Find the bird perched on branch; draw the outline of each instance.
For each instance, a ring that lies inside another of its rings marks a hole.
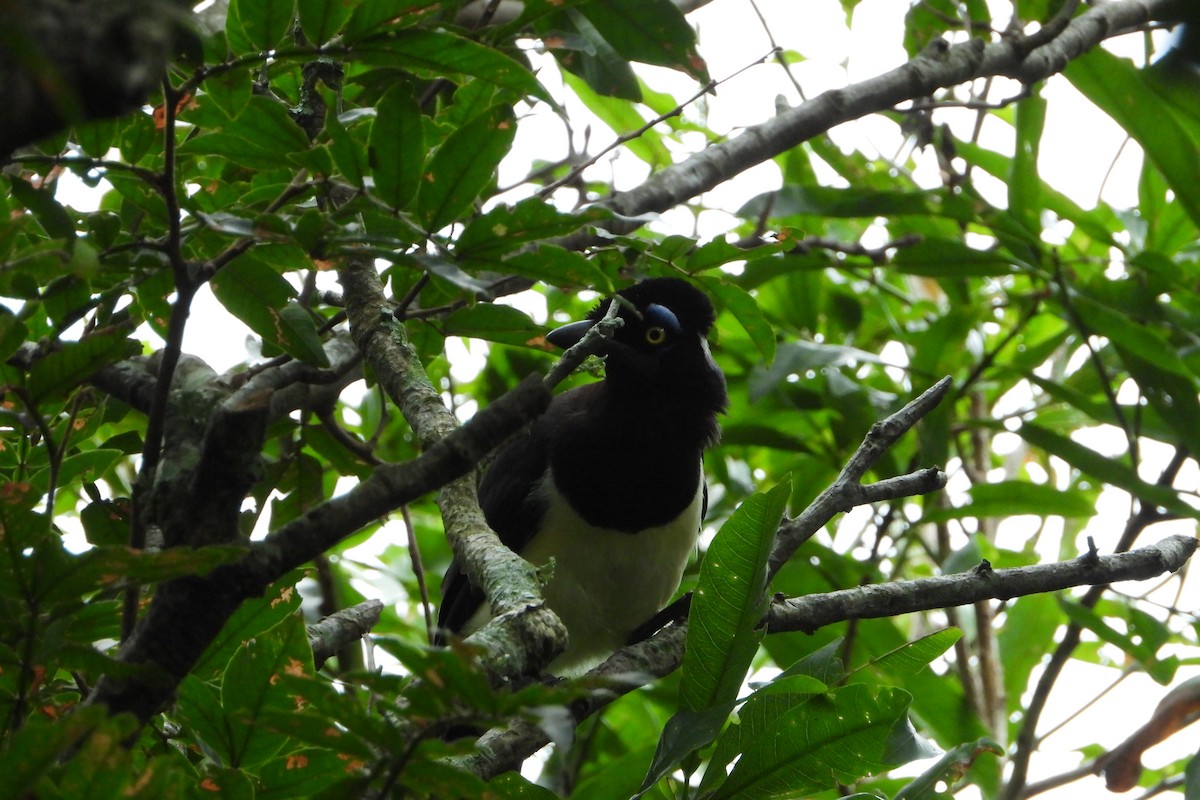
[[[487,520],[506,545],[536,565],[554,559],[553,576],[544,590],[546,602],[568,628],[569,648],[549,666],[552,673],[582,672],[628,642],[631,633],[665,606],[677,590],[708,503],[701,452],[719,438],[717,416],[728,404],[724,377],[711,356],[706,339],[715,319],[713,305],[702,292],[681,278],[647,279],[619,292],[623,324],[603,345],[605,379],[561,393],[525,435],[501,449],[479,485],[479,501]],[[444,578],[438,628],[467,636],[490,618],[486,599],[455,560]],[[604,301],[583,320],[552,331],[546,339],[564,349],[576,343],[604,316],[609,304]]]

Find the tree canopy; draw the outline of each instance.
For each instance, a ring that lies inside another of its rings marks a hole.
[[[0,384],[0,797],[727,797],[1018,798],[1129,790],[1200,797],[1200,769],[1175,736],[1200,710],[1195,586],[1184,567],[1195,548],[1200,442],[1200,57],[1195,4],[1181,0],[911,2],[884,45],[860,36],[876,3],[848,0],[819,5],[846,58],[885,45],[904,57],[873,78],[829,77],[783,30],[807,12],[764,0],[547,0],[428,3],[406,0],[48,1],[0,14],[0,100],[9,115],[0,138]],[[556,388],[593,380],[603,365],[554,351],[544,333],[639,278],[683,276],[710,295],[719,313],[711,345],[731,394],[720,445],[707,452],[708,518],[683,590],[697,590],[690,612],[576,680],[537,679],[564,643],[561,625],[540,603],[539,576],[489,531],[475,499],[476,476],[496,447],[543,411]],[[464,642],[430,647],[439,578],[454,552],[486,589],[498,619]],[[1125,143],[1093,160],[1101,188],[1118,162],[1133,175],[1129,197],[1082,200],[1041,148],[1054,135],[1088,147],[1100,117]],[[720,14],[758,18],[763,46],[732,42]],[[1103,720],[1067,746],[1056,745],[1060,715]],[[727,109],[762,85],[780,88],[773,109]],[[248,343],[218,364],[206,339]],[[1165,764],[1141,754],[1168,738],[1177,750]],[[1133,683],[1144,704],[1130,710],[1120,690]]]

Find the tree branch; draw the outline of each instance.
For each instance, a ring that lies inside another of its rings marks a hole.
[[[437,499],[448,541],[473,582],[482,588],[491,605],[494,621],[469,639],[485,650],[481,662],[495,684],[538,671],[566,646],[566,632],[560,621],[543,605],[537,569],[503,545],[487,524],[477,501],[475,475],[468,472],[456,480],[443,484]],[[456,432],[459,425],[430,382],[403,326],[388,309],[382,286],[372,264],[365,259],[348,259],[339,273],[352,333],[355,341],[389,397],[398,406],[427,453]],[[529,384],[525,390],[537,402],[530,419],[547,407],[551,388],[539,380],[540,394]]]
[[[931,468],[864,486],[859,483],[862,477],[895,442],[917,422],[937,406],[952,384],[951,378],[945,377],[899,411],[872,426],[864,440],[833,484],[823,492],[800,514],[781,525],[768,565],[768,576],[773,577],[791,557],[798,548],[837,514],[862,504],[932,492],[945,486],[946,476],[940,469]]]
[[[773,601],[766,619],[769,633],[796,631],[811,632],[828,625],[853,619],[888,617],[911,612],[966,605],[987,599],[1007,599],[1079,586],[1125,580],[1144,580],[1183,567],[1200,543],[1195,537],[1176,535],[1150,546],[1124,553],[1101,556],[1090,554],[1070,561],[994,571],[984,562],[969,573],[909,581],[901,581]],[[682,662],[687,622],[665,628],[650,639],[623,649],[587,675],[586,680],[603,682],[570,709],[578,722],[641,685],[674,671]],[[458,760],[458,764],[486,779],[518,766],[522,760],[550,741],[543,730],[533,723],[520,721],[507,728],[491,730],[479,740],[479,752]]]
[[[1006,599],[1085,585],[1101,585],[1124,580],[1146,580],[1178,569],[1187,562],[1200,543],[1195,537],[1176,535],[1138,550],[1101,556],[1089,553],[1069,561],[1000,570],[995,570],[985,561],[969,572],[908,581],[897,581],[772,602],[767,619],[769,632],[802,631],[810,633],[828,624],[851,619],[868,619],[969,604],[988,599]]]
[[[1189,4],[1183,0],[1122,0],[1095,5],[1065,25],[1056,37],[1028,51],[1027,37],[1013,37],[990,43],[975,39],[949,46],[939,40],[915,59],[886,73],[842,88],[829,90],[758,125],[747,127],[740,135],[711,146],[681,162],[660,170],[639,186],[607,198],[601,202],[622,217],[636,218],[649,213],[660,213],[681,204],[839,124],[893,108],[902,103],[980,78],[1002,75],[1033,84],[1061,71],[1070,61],[1110,37],[1129,31],[1151,22],[1171,24],[1185,21]],[[636,219],[617,219],[604,226],[615,233],[628,233],[641,225]],[[592,242],[591,232],[581,232],[561,243],[578,250]]]
[[[375,598],[338,611],[307,627],[309,642],[312,649],[315,667],[319,669],[329,658],[334,656],[343,648],[365,637],[380,620],[384,607],[383,603]]]

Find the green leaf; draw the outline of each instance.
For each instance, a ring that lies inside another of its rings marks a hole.
[[[1093,610],[1066,598],[1060,598],[1060,605],[1071,622],[1093,633],[1101,640],[1115,646],[1131,657],[1140,662],[1150,676],[1163,685],[1168,684],[1173,677],[1177,662],[1173,659],[1158,659],[1154,650],[1141,640],[1116,630]]]
[[[368,144],[368,153],[376,194],[392,209],[403,209],[417,192],[424,165],[425,146],[422,116],[417,100],[409,84],[399,83],[387,91],[376,105],[377,114],[372,124]]]
[[[299,610],[301,597],[295,586],[302,575],[297,572],[283,577],[265,591],[262,595],[243,602],[222,628],[193,668],[193,674],[206,681],[214,680],[224,672],[231,659],[243,642],[275,627]]]
[[[1124,342],[1114,341],[1114,346],[1130,374],[1137,382],[1139,390],[1173,435],[1164,436],[1168,440],[1174,438],[1183,443],[1191,452],[1200,452],[1200,430],[1195,423],[1200,417],[1200,400],[1197,393],[1197,380],[1190,374],[1185,375],[1175,370],[1165,370],[1127,349]],[[1146,434],[1151,436],[1155,432],[1147,428]]]
[[[595,205],[573,213],[564,213],[540,198],[527,198],[513,205],[499,205],[469,222],[454,244],[454,253],[459,260],[478,260],[490,263],[499,263],[500,257],[528,243],[567,235],[587,225],[608,219],[611,215],[604,209]]]
[[[883,760],[893,728],[903,720],[910,696],[902,690],[851,684],[828,694],[795,694],[764,691],[755,694],[741,710],[738,734],[742,753],[725,782],[712,794],[712,800],[727,798],[746,800],[778,797],[784,789],[791,797],[833,788],[839,783],[847,784],[893,765]]]
[[[627,60],[672,68],[683,72],[703,83],[708,81],[707,67],[697,51],[695,32],[677,7],[668,0],[591,0],[572,9],[585,17],[621,57]]]
[[[928,238],[918,242],[914,245],[898,249],[891,263],[894,268],[906,274],[940,278],[1003,276],[1014,273],[1013,260],[997,249],[982,250],[970,247],[959,240]]]
[[[357,187],[361,187],[368,162],[367,153],[356,137],[349,132],[336,112],[336,104],[330,103],[327,109],[324,131],[330,140],[328,147],[335,166],[347,180]]]
[[[128,542],[130,533],[130,521],[128,517],[128,507],[123,507],[112,500],[101,500],[89,504],[81,510],[80,517],[88,543],[98,546],[124,544]]]
[[[1121,227],[1116,216],[1108,206],[1102,204],[1094,209],[1086,210],[1069,198],[1044,182],[1038,177],[1038,195],[1044,207],[1062,219],[1069,221],[1096,241],[1108,245],[1117,245],[1113,232]],[[968,164],[981,169],[994,177],[1003,180],[1015,170],[1013,159],[969,142],[955,142],[958,153]]]
[[[362,56],[369,61],[418,69],[439,76],[469,75],[498,87],[513,91],[522,96],[534,96],[552,103],[548,93],[525,66],[496,49],[484,46],[463,37],[443,31],[405,29],[393,32],[385,39],[374,39],[362,42],[353,48],[353,52]]]
[[[740,287],[712,277],[700,277],[699,280],[708,291],[718,299],[719,303],[735,317],[745,330],[761,355],[763,364],[768,366],[774,361],[776,352],[776,338],[774,329],[764,316],[755,299],[750,293]]]
[[[1096,48],[1070,62],[1063,73],[1077,89],[1108,114],[1141,145],[1148,159],[1156,166],[1173,190],[1177,200],[1188,212],[1194,222],[1200,224],[1200,141],[1190,133],[1186,122],[1171,104],[1165,103],[1153,80],[1126,59],[1117,56],[1102,48]]]
[[[291,29],[295,4],[295,0],[231,0],[229,12],[237,21],[253,46],[262,51],[269,50],[275,47]]]
[[[204,94],[201,101],[206,97],[213,102],[228,119],[233,120],[237,119],[245,109],[252,95],[252,80],[248,69],[230,69],[206,78],[203,84]]]
[[[119,146],[123,158],[130,164],[137,164],[149,153],[151,149],[159,139],[160,135],[150,114],[138,113],[129,118],[120,135]]]
[[[1004,748],[989,738],[981,738],[973,742],[964,743],[948,751],[931,766],[894,796],[893,800],[940,800],[948,795],[943,789],[955,786],[968,771],[978,758],[986,753],[1002,758],[1005,753]]]
[[[1187,518],[1200,518],[1200,511],[1181,501],[1175,491],[1166,487],[1148,483],[1140,479],[1132,469],[1119,461],[1101,454],[1068,438],[1032,423],[1025,422],[1017,432],[1025,440],[1051,454],[1059,457],[1075,468],[1097,480],[1123,489],[1148,504],[1161,507]]]
[[[1176,350],[1164,337],[1151,327],[1131,319],[1129,315],[1083,296],[1072,297],[1073,304],[1080,317],[1092,332],[1107,337],[1115,344],[1161,369],[1181,375],[1191,374]]]
[[[601,88],[593,89],[591,80],[580,77],[569,71],[563,71],[564,82],[586,107],[618,135],[628,134],[642,129],[648,120],[625,96],[621,91],[601,91],[608,86],[602,82]],[[639,136],[626,142],[623,148],[652,167],[661,168],[673,163],[671,153],[659,132],[651,128]],[[634,85],[640,95],[646,96],[645,88]]]
[[[34,188],[28,181],[12,175],[8,180],[12,197],[38,220],[49,238],[73,240],[75,236],[75,224],[66,210],[55,198],[54,191],[48,188]]]
[[[282,800],[286,798],[306,798],[321,797],[323,790],[334,785],[345,778],[349,768],[348,760],[343,753],[328,749],[307,748],[290,753],[283,757],[268,760],[257,772],[257,785],[252,795],[254,800]],[[347,797],[346,792],[335,796]]]
[[[85,383],[91,376],[104,367],[141,352],[139,343],[126,338],[121,332],[111,331],[103,333],[96,333],[76,342],[64,342],[60,348],[34,363],[29,372],[26,387],[32,400],[36,404],[64,395]]]
[[[526,314],[512,307],[499,304],[478,303],[451,313],[444,321],[443,332],[447,335],[463,336],[522,346],[535,346],[542,341],[544,329],[532,321]]]
[[[1053,645],[1055,633],[1064,616],[1055,598],[1047,593],[1016,598],[1007,605],[1005,623],[999,633],[999,652],[1003,668],[1004,683],[1009,710],[1014,711],[1021,708],[1021,701],[1034,670],[1044,655]]]
[[[945,628],[905,644],[871,661],[869,666],[884,670],[893,677],[901,679],[914,675],[927,667],[931,662],[945,653],[962,637],[962,632],[956,628]]]
[[[577,286],[593,288],[602,293],[608,293],[613,289],[611,279],[591,260],[579,253],[555,245],[541,244],[536,250],[522,252],[496,265],[506,272],[544,282],[550,285],[561,287]],[[474,262],[467,262],[468,266],[475,267]]]
[[[1039,231],[1041,227],[1040,215],[1043,208],[1040,192],[1041,183],[1038,172],[1038,156],[1041,139],[1044,128],[1047,104],[1044,98],[1036,95],[1025,99],[1016,105],[1016,150],[1007,182],[1009,212],[1027,228],[1031,231]]]
[[[635,797],[639,797],[679,765],[689,755],[706,747],[718,736],[736,703],[730,702],[698,711],[681,709],[671,716],[664,727],[651,763]]]
[[[319,45],[325,44],[338,33],[349,19],[354,8],[354,4],[339,0],[298,0],[297,7],[301,29],[309,43]]]
[[[290,300],[296,292],[291,285],[271,267],[261,261],[252,251],[237,258],[218,273],[211,281],[213,293],[228,311],[247,325],[266,342],[295,357],[318,366],[328,366],[328,361],[317,334],[315,322],[306,310]]]
[[[109,717],[107,710],[99,707],[79,707],[65,718],[53,721],[40,715],[31,716],[22,727],[6,735],[6,746],[0,756],[0,774],[5,775],[0,794],[6,800],[39,796],[39,780],[61,761],[70,758],[93,735],[113,737],[119,741],[133,732],[137,724],[131,716]]]
[[[281,624],[247,641],[230,662],[221,684],[221,703],[226,712],[229,729],[231,765],[250,767],[268,762],[287,742],[287,737],[256,723],[259,715],[263,710],[287,711],[294,710],[294,698],[280,680],[285,675],[312,675],[314,671],[311,651],[303,621],[293,614]]]
[[[1060,490],[1050,485],[1016,480],[985,484],[976,484],[969,488],[969,502],[956,508],[932,508],[922,520],[928,523],[972,517],[978,519],[991,518],[1003,518],[1025,514],[1040,516],[1058,515],[1067,518],[1087,518],[1096,514],[1095,499],[1078,490]]]
[[[516,132],[516,123],[512,109],[506,105],[496,105],[469,121],[450,135],[433,156],[424,174],[417,201],[418,213],[427,231],[435,232],[455,221],[493,181],[496,168],[508,152]]]
[[[104,158],[119,134],[121,126],[119,118],[112,118],[91,121],[76,126],[75,139],[86,153],[94,158]]]
[[[226,715],[221,707],[219,687],[199,679],[193,674],[189,674],[180,682],[175,694],[175,712],[192,736],[199,740],[205,748],[217,754],[224,763],[231,762],[232,749],[229,739],[230,732],[226,723]]]
[[[132,550],[126,546],[96,547],[63,563],[61,569],[47,583],[44,599],[51,601],[56,599],[67,600],[101,590],[133,584],[150,584],[186,576],[203,575],[220,566],[236,562],[245,556],[246,548],[234,546],[212,546],[200,548],[174,548],[155,552]]]
[[[321,368],[329,367],[330,363],[324,349],[317,327],[317,321],[308,309],[295,302],[289,302],[279,311],[278,338],[270,341],[283,351],[300,360]]]
[[[77,482],[96,481],[124,456],[123,451],[98,448],[69,456],[60,463],[56,477],[58,486],[69,486]],[[31,477],[30,483],[34,491],[43,494],[48,490],[49,470],[48,468]]]
[[[561,66],[568,72],[579,76],[598,95],[636,102],[642,99],[640,82],[630,66],[596,28],[592,22],[575,8],[567,8],[565,13],[544,18],[539,27],[543,40],[549,43]]]
[[[731,702],[735,699],[764,632],[761,623],[767,609],[766,566],[771,547],[790,494],[790,483],[785,480],[766,493],[755,494],[746,499],[722,527],[706,553],[692,601],[680,691],[680,705],[686,710],[697,711]]]
[[[203,134],[187,140],[178,148],[182,153],[220,155],[237,162],[287,165],[291,163],[291,156],[307,150],[310,145],[307,136],[292,119],[287,109],[281,102],[256,94],[250,98],[242,112],[223,131]]]
[[[364,37],[381,34],[388,34],[392,26],[407,26],[421,19],[421,11],[430,9],[427,0],[361,0],[355,4],[349,21],[344,30],[344,39],[352,43]]]

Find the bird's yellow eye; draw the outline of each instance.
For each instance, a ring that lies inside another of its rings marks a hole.
[[[645,340],[652,345],[660,345],[666,340],[667,336],[665,329],[660,326],[653,326],[646,329],[645,334]]]

